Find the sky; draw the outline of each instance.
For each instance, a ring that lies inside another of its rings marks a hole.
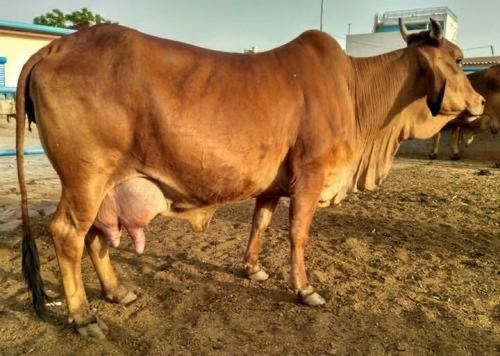
[[[321,0],[107,0],[0,0],[1,8],[0,19],[27,22],[31,23],[34,17],[56,8],[66,13],[85,7],[105,18],[147,33],[218,50],[241,52],[245,48],[256,46],[260,52],[286,43],[308,29],[319,28],[320,10]],[[494,45],[495,54],[500,54],[500,0],[324,0],[323,29],[335,37],[344,47],[348,24],[351,24],[351,34],[372,32],[374,14],[388,11],[443,6],[448,6],[458,17],[459,26],[458,35],[458,44],[464,50],[465,56],[479,56],[492,54],[488,46]]]

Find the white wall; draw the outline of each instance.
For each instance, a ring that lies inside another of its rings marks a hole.
[[[449,40],[454,43],[457,43],[457,39],[458,25],[457,21],[452,17],[449,14],[446,19],[445,37]]]
[[[54,39],[58,38],[60,36],[41,35],[26,33],[19,33],[12,31],[0,30],[0,57],[6,57],[7,61],[5,64],[5,85],[8,87],[16,87],[19,75],[24,64],[35,52],[49,43]]]
[[[357,34],[347,35],[346,42],[346,53],[355,57],[364,57],[373,56],[388,52],[402,48],[406,45],[401,36],[400,31],[396,32],[387,32],[364,34]]]

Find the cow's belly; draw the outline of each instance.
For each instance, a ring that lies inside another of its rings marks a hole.
[[[142,254],[145,247],[145,236],[143,231],[146,225],[158,214],[170,217],[179,218],[187,220],[195,231],[205,231],[216,209],[220,203],[194,199],[181,189],[177,189],[178,185],[172,183],[156,182],[146,177],[135,177],[122,182],[110,190],[103,200],[93,226],[100,231],[108,240],[112,246],[119,247],[122,227],[126,230],[131,238],[136,252]],[[231,194],[240,194],[236,191]]]
[[[180,147],[175,147],[174,154],[161,155],[162,160],[149,162],[138,169],[140,173],[153,179],[158,183],[175,208],[183,209],[216,205],[249,199],[269,190],[279,190],[278,188],[286,187],[286,170],[283,163],[285,159],[287,147],[284,143],[280,148],[266,152],[258,149],[252,150],[230,150],[223,146],[210,150],[202,150],[192,147],[192,143],[187,143]]]

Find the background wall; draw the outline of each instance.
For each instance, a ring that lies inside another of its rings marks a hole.
[[[489,131],[475,136],[473,142],[467,147],[462,143],[460,146],[460,158],[471,160],[492,161],[500,161],[500,134],[494,135]],[[398,152],[398,156],[401,156],[417,158],[427,158],[427,155],[431,152],[432,146],[432,139],[428,140],[410,140],[403,143]],[[444,129],[441,136],[438,159],[448,160],[451,155],[451,129]]]
[[[0,31],[0,56],[8,58],[5,64],[5,86],[10,87],[16,87],[18,77],[24,64],[29,58],[34,53],[54,39],[60,37],[58,36],[39,35],[33,34],[24,35],[8,31]]]

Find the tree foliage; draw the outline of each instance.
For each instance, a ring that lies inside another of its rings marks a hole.
[[[53,9],[52,11],[43,15],[34,18],[33,23],[35,24],[51,26],[56,27],[66,27],[66,21],[64,13],[57,9]]]
[[[73,26],[81,24],[90,23],[98,24],[101,23],[112,23],[111,21],[107,20],[100,15],[92,13],[91,11],[86,8],[82,8],[81,10],[76,10],[69,14],[65,14],[58,9],[53,9],[52,11],[34,18],[33,23],[36,24],[57,27],[66,28],[70,28]]]

